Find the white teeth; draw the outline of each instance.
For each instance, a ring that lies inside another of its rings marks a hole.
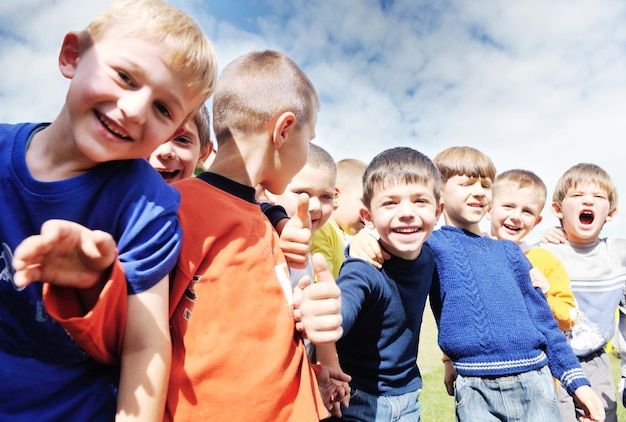
[[[126,139],[130,139],[130,137],[125,133],[123,133],[119,132],[116,128],[111,126],[105,118],[101,114],[97,114],[97,116],[100,122],[111,132],[121,138]]]

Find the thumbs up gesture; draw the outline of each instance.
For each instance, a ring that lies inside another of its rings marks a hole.
[[[289,267],[300,269],[306,268],[312,235],[311,228],[311,221],[309,211],[309,196],[305,193],[298,195],[298,204],[297,211],[284,226],[280,234],[279,246],[282,250]]]
[[[341,310],[341,292],[328,268],[323,255],[317,253],[312,256],[312,262],[317,281],[313,284],[309,277],[302,277],[294,291],[294,316],[296,320],[296,327],[299,331],[303,331],[307,338],[314,344],[325,344],[335,342],[341,338],[343,332]]]

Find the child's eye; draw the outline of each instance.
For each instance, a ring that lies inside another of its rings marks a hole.
[[[176,138],[175,139],[176,143],[187,144],[185,145],[190,144],[192,143],[190,139],[185,136],[181,136]]]
[[[136,85],[132,78],[125,73],[121,71],[118,71],[118,75],[121,80],[129,86],[132,87],[136,87]]]
[[[168,108],[162,103],[155,103],[155,107],[158,112],[159,113],[166,117],[171,119],[171,114]]]
[[[322,195],[320,198],[321,200],[326,201],[333,201],[334,199],[335,198],[331,195]]]

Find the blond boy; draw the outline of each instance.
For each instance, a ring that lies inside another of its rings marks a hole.
[[[610,363],[604,348],[615,334],[615,313],[622,298],[626,279],[626,239],[600,238],[601,231],[605,223],[612,221],[617,212],[617,190],[609,174],[598,165],[587,163],[580,163],[567,170],[557,182],[553,195],[552,211],[560,221],[567,238],[562,244],[552,244],[542,243],[541,246],[551,251],[562,261],[570,277],[572,290],[580,309],[580,315],[577,323],[572,330],[570,344],[594,390],[602,399],[608,421],[617,421],[615,387],[612,380]],[[581,411],[576,403],[559,391],[559,404],[564,421],[574,421]],[[626,331],[624,324],[621,320],[619,330],[623,336]]]
[[[64,106],[51,123],[0,126],[0,140],[3,166],[0,235],[5,266],[0,296],[0,383],[3,387],[0,420],[111,420],[117,414],[117,419],[159,420],[162,416],[170,359],[170,346],[167,316],[168,275],[176,261],[181,233],[176,216],[178,196],[144,160],[157,146],[179,132],[181,126],[214,90],[217,68],[212,46],[195,22],[180,10],[159,0],[115,1],[84,30],[66,34],[59,53],[59,70],[70,82]],[[98,299],[101,290],[114,300]],[[105,336],[116,338],[104,348]],[[115,394],[119,376],[119,398],[117,404]],[[15,271],[10,267],[13,252]],[[93,359],[120,367],[103,365]]]
[[[324,256],[334,277],[338,276],[341,265],[345,259],[344,250],[350,237],[358,233],[363,226],[360,213],[363,206],[362,201],[363,188],[362,183],[362,177],[367,164],[359,160],[353,159],[344,159],[337,162],[337,178],[335,188],[335,196],[334,209],[327,223],[313,234],[311,250],[312,254],[318,252]]]
[[[576,322],[578,314],[576,302],[571,290],[569,277],[561,261],[548,250],[527,244],[523,240],[542,219],[541,213],[545,203],[547,192],[544,182],[534,173],[526,170],[514,169],[498,174],[492,186],[492,204],[487,216],[490,221],[492,236],[498,239],[506,239],[518,243],[533,265],[531,272],[534,287],[540,287],[546,297],[561,330],[570,331]]]

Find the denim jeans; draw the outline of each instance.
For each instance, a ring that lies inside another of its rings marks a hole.
[[[418,398],[421,390],[416,391],[397,396],[376,396],[353,388],[351,392],[350,402],[348,408],[341,407],[342,415],[342,419],[331,418],[330,421],[389,422],[420,422],[421,407]]]
[[[557,402],[554,381],[547,366],[540,369],[509,376],[491,377],[463,377],[459,375],[455,382],[456,421],[469,421],[484,422],[493,421],[522,422],[549,422],[562,421]]]

